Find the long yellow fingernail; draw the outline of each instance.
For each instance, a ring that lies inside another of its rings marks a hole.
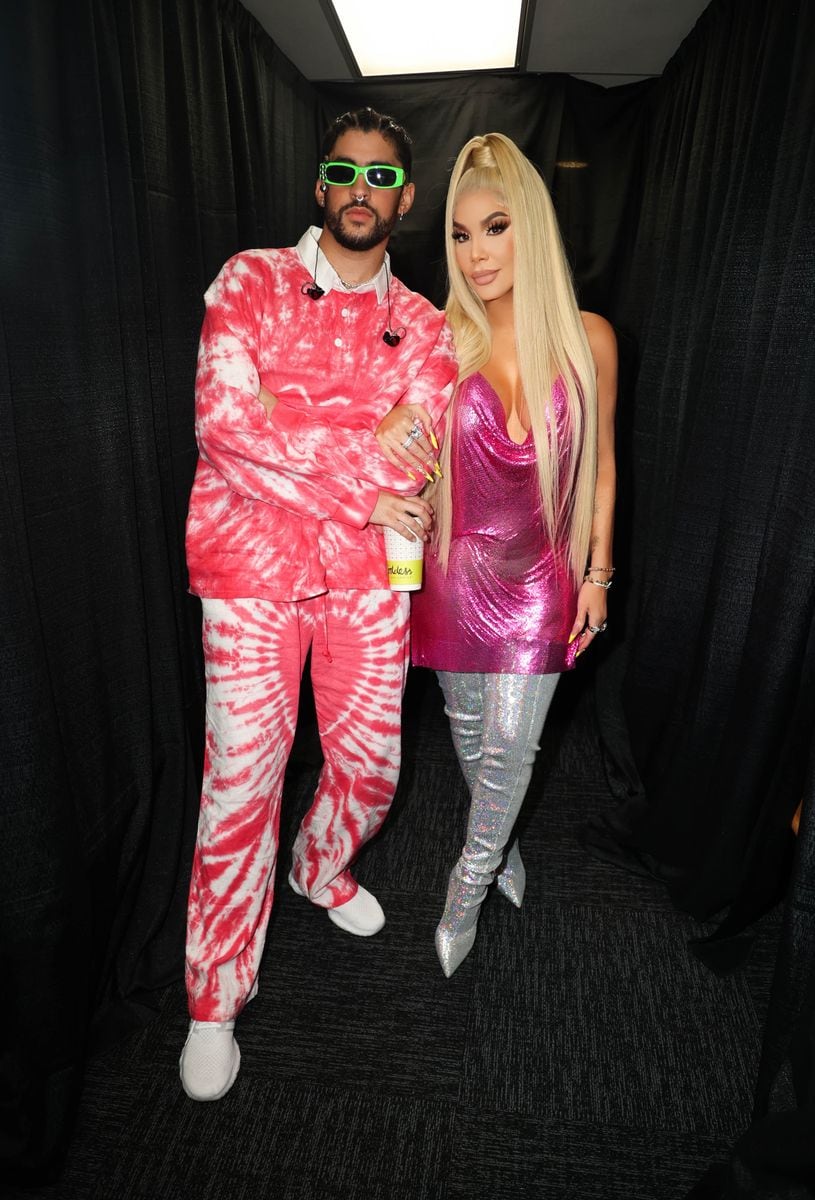
[[[427,470],[423,468],[423,473],[428,482],[433,483],[434,479],[433,477]]]
[[[405,472],[411,480],[416,481],[418,477],[410,470],[405,467]]]
[[[434,449],[437,450],[439,449],[439,444],[436,437],[434,432],[431,430],[429,435],[431,443]]]
[[[569,637],[567,645],[571,645],[572,643],[578,635],[576,633],[572,633]]]
[[[434,464],[434,471],[439,479],[444,478],[438,462]]]

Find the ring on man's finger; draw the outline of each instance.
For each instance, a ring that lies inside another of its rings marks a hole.
[[[595,635],[604,632],[607,628],[608,622],[604,621],[601,625],[595,626],[589,624],[587,628],[589,632]]]

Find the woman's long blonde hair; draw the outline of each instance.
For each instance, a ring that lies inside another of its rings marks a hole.
[[[472,291],[457,262],[452,234],[454,208],[461,194],[484,189],[497,193],[508,206],[514,235],[514,325],[520,377],[536,448],[543,523],[552,547],[565,546],[568,566],[577,581],[583,578],[587,561],[594,504],[597,453],[596,370],[579,311],[551,197],[537,170],[510,139],[498,132],[472,138],[460,151],[451,176],[446,204],[445,230],[449,286],[446,314],[454,335],[459,364],[458,386],[491,358],[492,338],[485,305]],[[450,549],[452,508],[451,447],[455,398],[448,417],[441,462],[444,477],[433,490],[436,552],[445,570]],[[567,431],[573,442],[568,473],[564,479],[559,474],[557,426],[552,401],[552,387],[559,376],[567,392]]]

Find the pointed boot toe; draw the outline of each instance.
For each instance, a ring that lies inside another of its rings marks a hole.
[[[510,847],[503,869],[496,875],[495,884],[497,890],[518,909],[522,906],[526,887],[526,872],[517,841]]]
[[[463,932],[457,933],[443,922],[436,928],[435,939],[435,947],[443,973],[449,979],[470,952],[475,942],[477,930],[477,923]]]

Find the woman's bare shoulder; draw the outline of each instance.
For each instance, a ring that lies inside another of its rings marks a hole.
[[[612,326],[608,320],[596,313],[582,311],[581,315],[592,355],[599,371],[605,373],[616,372],[617,362],[617,340]]]
[[[599,343],[612,346],[616,345],[616,336],[612,325],[607,319],[596,313],[582,310],[580,314],[588,338],[593,347],[595,340]]]

